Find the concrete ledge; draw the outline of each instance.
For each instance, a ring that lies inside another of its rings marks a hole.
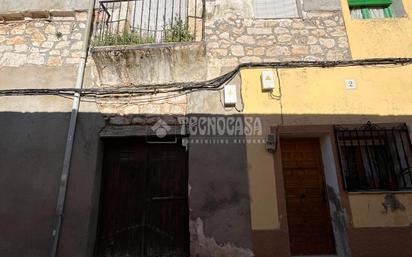
[[[21,13],[24,15],[24,18],[40,19],[44,18],[48,18],[50,17],[50,13],[48,11],[44,10],[37,10],[33,11],[25,11]]]
[[[393,191],[387,190],[383,190],[381,191],[364,191],[352,192],[348,192],[349,195],[354,195],[371,194],[379,194],[383,195],[390,194],[412,194],[412,190],[401,190]]]
[[[303,10],[308,12],[313,11],[337,11],[341,10],[340,0],[303,0]]]
[[[152,126],[141,126],[137,125],[121,126],[114,126],[110,125],[105,127],[101,132],[100,130],[99,136],[103,138],[121,137],[132,136],[156,136],[156,131],[152,129]],[[170,136],[187,136],[187,134],[182,135],[181,131],[187,132],[188,130],[186,126],[178,126],[173,125],[169,126],[170,130],[166,133]]]
[[[1,14],[0,15],[0,20],[5,21],[9,21],[24,20],[25,16],[23,12],[9,12]]]
[[[176,82],[184,82],[203,81],[206,77],[206,46],[204,42],[185,42],[183,43],[151,44],[95,47],[91,50],[93,59],[96,65],[96,69],[99,77],[100,84],[104,86],[127,86],[133,84],[137,85],[142,84],[158,84]]]
[[[205,46],[207,44],[203,41],[194,41],[190,42],[184,42],[162,43],[143,44],[135,45],[126,45],[104,46],[95,46],[91,48],[91,52],[94,53],[100,52],[119,51],[124,51],[145,50],[153,49],[168,48],[173,49],[189,47]]]
[[[0,13],[0,21],[6,22],[9,21],[16,21],[30,19],[48,19],[52,17],[75,17],[76,13],[81,11],[71,10],[31,10],[29,11],[20,11],[10,12]]]
[[[75,17],[76,11],[72,10],[50,10],[49,12],[51,16],[58,17]]]

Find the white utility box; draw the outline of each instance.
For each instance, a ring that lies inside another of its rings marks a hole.
[[[225,85],[224,88],[224,102],[225,106],[235,106],[237,102],[237,89],[236,85]]]
[[[273,71],[269,70],[265,70],[267,71],[262,71],[261,76],[262,90],[265,91],[269,91],[274,89],[275,87],[275,82],[274,75]]]

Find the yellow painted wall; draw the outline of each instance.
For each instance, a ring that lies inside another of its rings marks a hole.
[[[260,74],[263,69],[245,69],[241,71],[244,106],[244,115],[257,115],[265,117],[267,127],[281,124],[280,113],[282,108],[284,125],[360,124],[364,124],[368,121],[379,123],[405,122],[408,126],[412,128],[412,65],[407,66],[318,68],[279,69],[282,95],[281,102],[261,90]],[[274,229],[279,228],[279,217],[276,197],[274,161],[272,155],[266,152],[263,145],[247,145],[247,152],[248,169],[250,182],[252,229]],[[354,224],[359,227],[390,226],[409,225],[412,221],[412,193],[407,193],[402,195],[402,200],[408,210],[407,214],[391,213],[382,213],[379,209],[382,205],[384,194],[372,195],[350,195],[350,202],[354,209],[353,216]],[[345,89],[344,79],[354,79],[357,83],[357,89],[351,90]],[[372,209],[357,208],[363,204]]]
[[[398,193],[394,195],[398,201],[406,209],[402,210],[385,210],[383,204],[385,201],[385,194],[351,194],[349,197],[350,204],[352,211],[353,220],[353,225],[355,228],[366,227],[382,227],[405,226],[410,226],[412,219],[412,200],[411,193]]]
[[[247,158],[249,179],[251,212],[251,225],[253,230],[266,230],[279,229],[280,225],[278,217],[278,208],[276,200],[277,195],[275,190],[275,180],[273,164],[273,154],[268,153],[261,144],[249,144],[247,148]]]
[[[285,119],[289,125],[298,124],[318,124],[323,115],[334,115],[334,119],[345,121],[345,115],[351,116],[378,115],[382,116],[395,115],[412,115],[412,65],[407,66],[363,67],[319,68],[279,69],[282,92],[283,115],[294,115],[296,119]],[[241,71],[243,97],[245,102],[244,113],[251,114],[280,114],[280,102],[270,97],[269,93],[262,93],[261,88],[260,75],[261,69],[245,69]],[[355,79],[358,88],[354,90],[346,90],[343,82],[348,79]],[[313,119],[301,121],[297,118],[304,118],[308,115],[317,115]],[[330,119],[324,124],[331,124]]]
[[[394,57],[412,57],[412,1],[408,0],[403,0],[404,9],[407,14],[407,17],[388,19],[372,19],[364,20],[351,18],[348,5],[347,0],[341,0],[342,6],[342,10],[344,19],[349,42],[349,45],[353,59],[375,58]]]

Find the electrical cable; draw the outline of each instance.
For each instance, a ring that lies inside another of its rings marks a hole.
[[[162,93],[178,93],[185,94],[202,90],[220,90],[223,85],[233,79],[242,69],[249,68],[271,68],[275,69],[286,68],[309,68],[313,67],[326,68],[338,67],[361,66],[383,66],[386,68],[393,67],[397,65],[408,65],[412,64],[412,58],[385,58],[381,59],[370,59],[343,61],[303,61],[281,62],[253,63],[244,63],[239,65],[232,71],[210,80],[201,82],[190,82],[159,84],[147,84],[139,85],[131,84],[127,86],[122,85],[118,87],[114,86],[109,87],[89,88],[78,89],[70,88],[40,89],[12,89],[0,90],[0,96],[19,96],[42,95],[71,96],[79,92],[82,97],[91,98],[116,98],[138,96],[154,95]],[[151,101],[149,98],[147,101]]]
[[[239,90],[239,94],[241,103],[241,107],[240,109],[236,107],[238,106],[236,106],[234,107],[236,111],[240,113],[243,112],[244,108],[244,102],[242,89],[242,85],[240,85]],[[241,74],[239,71],[239,75],[241,81]]]
[[[280,75],[278,69],[276,69],[276,73],[279,87],[279,96],[278,96],[280,110],[281,124],[279,125],[283,125],[284,123],[283,107],[282,98],[282,89]]]

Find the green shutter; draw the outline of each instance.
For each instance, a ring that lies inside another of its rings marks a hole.
[[[393,9],[389,6],[390,7],[386,7],[384,10],[384,14],[385,18],[393,18],[394,16],[392,10]]]
[[[370,17],[369,9],[367,8],[362,8],[361,11],[363,20],[364,19],[369,19]]]
[[[353,8],[356,7],[363,7],[380,6],[388,6],[392,4],[392,0],[348,0],[349,7]]]

